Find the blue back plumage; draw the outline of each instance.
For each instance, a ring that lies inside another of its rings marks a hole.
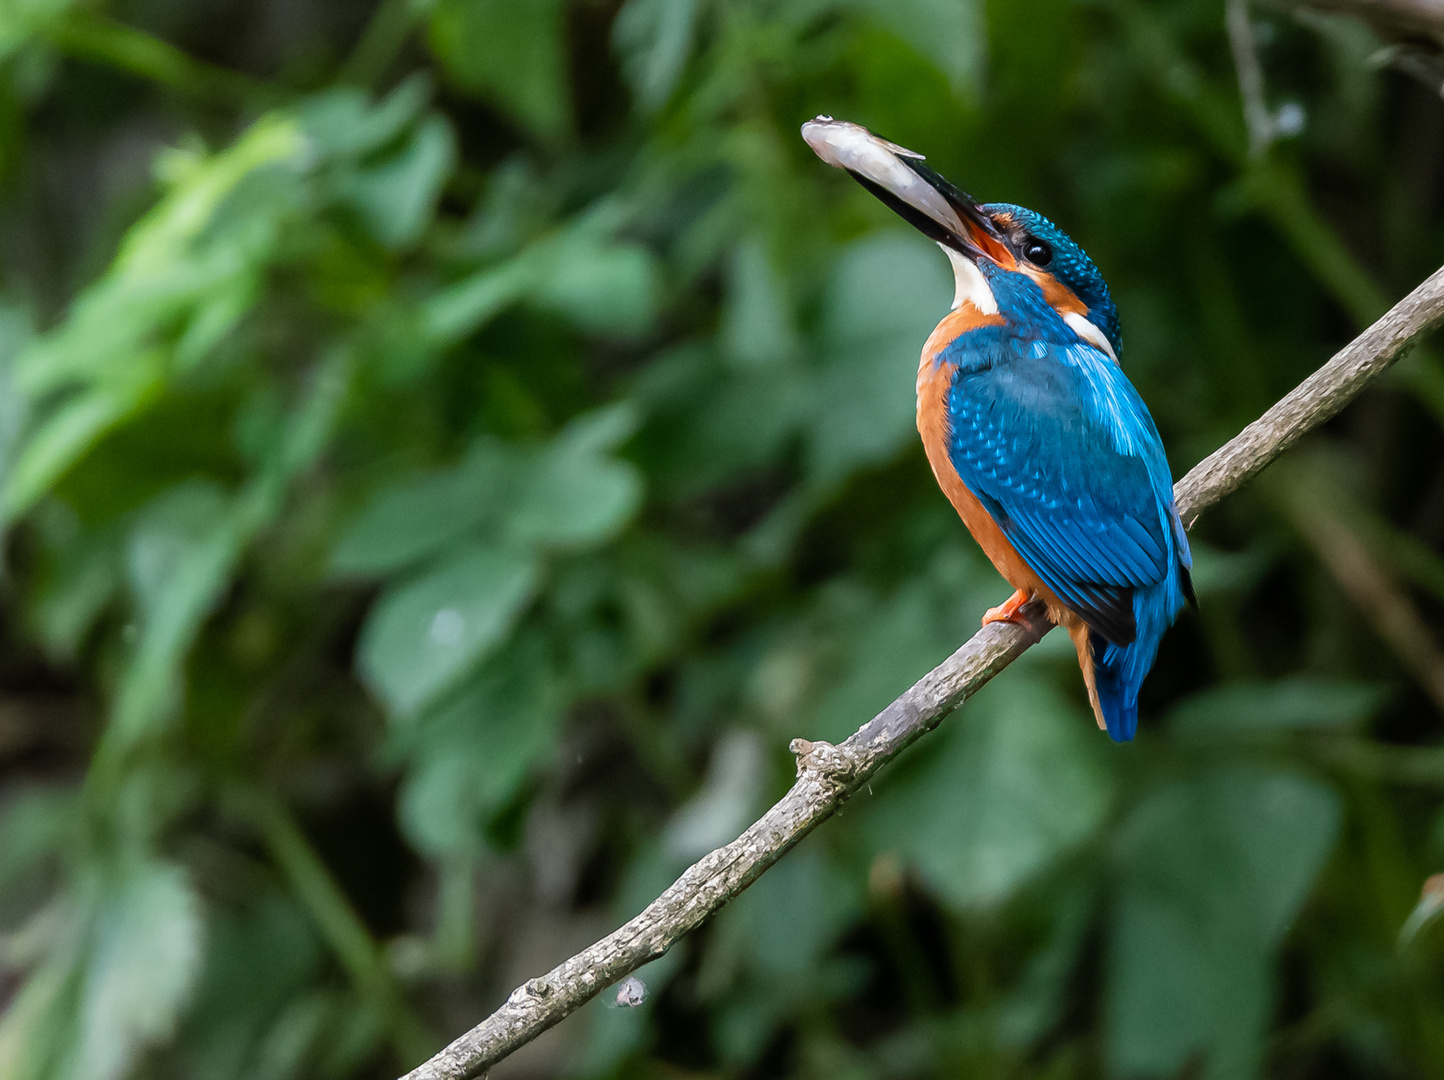
[[[1183,604],[1191,557],[1173,502],[1171,476],[1160,438],[1148,410],[1118,365],[1069,326],[1047,302],[1034,280],[985,260],[979,263],[1007,325],[982,326],[964,334],[938,353],[933,362],[956,364],[947,403],[950,431],[949,458],[958,475],[982,503],[1023,558],[1059,599],[1088,623],[1100,703],[1110,735],[1119,742],[1131,738],[1137,726],[1137,693],[1163,634]]]

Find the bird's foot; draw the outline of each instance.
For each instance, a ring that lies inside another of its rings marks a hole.
[[[1017,589],[1009,599],[1002,604],[989,609],[982,618],[982,625],[986,625],[996,622],[1010,622],[1025,625],[1029,624],[1027,618],[1020,614],[1022,607],[1032,599],[1031,594],[1022,589]]]

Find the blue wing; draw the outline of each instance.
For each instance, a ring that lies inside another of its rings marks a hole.
[[[1001,329],[969,332],[937,358],[958,364],[947,402],[951,426],[949,456],[962,481],[973,491],[1020,554],[1055,594],[1103,636],[1121,646],[1133,642],[1136,630],[1132,591],[1163,581],[1177,558],[1170,473],[1156,428],[1135,389],[1112,360],[1087,343],[1022,339]]]

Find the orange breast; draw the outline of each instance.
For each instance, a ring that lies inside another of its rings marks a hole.
[[[1075,313],[1087,318],[1091,311],[1075,293],[1051,274],[1026,266],[1023,271],[1040,287],[1046,301],[1061,314]]]

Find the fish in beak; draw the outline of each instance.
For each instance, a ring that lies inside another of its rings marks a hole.
[[[820,159],[851,174],[859,183],[925,235],[940,244],[951,256],[956,253],[971,261],[983,256],[1009,269],[1016,262],[993,221],[972,198],[924,164],[924,156],[876,136],[861,125],[820,116],[802,125],[801,134]]]

